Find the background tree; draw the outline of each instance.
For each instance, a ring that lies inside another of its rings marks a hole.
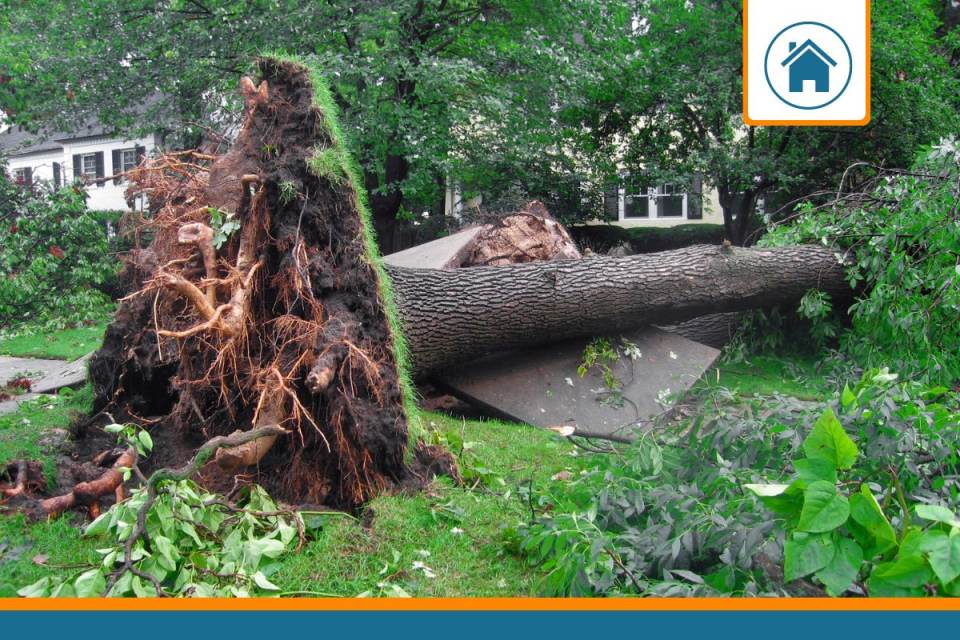
[[[566,0],[546,4],[529,0],[424,0],[295,2],[291,0],[190,0],[111,2],[105,0],[41,1],[28,3],[3,2],[2,20],[6,35],[0,45],[0,107],[21,123],[36,124],[55,119],[67,127],[93,114],[123,130],[136,126],[135,108],[151,103],[146,122],[164,122],[170,132],[184,133],[183,145],[197,144],[205,127],[230,111],[232,89],[257,52],[280,50],[310,58],[325,68],[360,157],[378,231],[386,249],[396,248],[395,219],[436,207],[449,180],[457,180],[459,171],[482,187],[525,172],[528,166],[545,166],[544,154],[563,148],[563,133],[554,114],[590,75],[577,64],[579,49],[603,47],[587,31],[603,34],[606,12],[597,0]]]
[[[603,60],[602,81],[591,90],[595,107],[578,114],[597,138],[599,154],[619,160],[622,167],[656,182],[689,183],[693,174],[702,174],[705,185],[717,188],[727,237],[739,245],[747,239],[758,198],[783,202],[828,186],[834,188],[845,168],[855,161],[868,161],[877,165],[910,166],[918,148],[957,128],[957,83],[937,40],[937,3],[929,0],[874,2],[872,40],[872,122],[866,127],[746,127],[742,120],[742,3],[737,0],[706,0],[693,3],[677,0],[636,3],[630,33],[624,36],[633,50],[629,56],[611,56]]]

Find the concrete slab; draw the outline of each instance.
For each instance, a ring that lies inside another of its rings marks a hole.
[[[64,387],[80,386],[87,378],[87,363],[92,353],[72,362],[65,362],[61,360],[52,360],[25,358],[0,357],[0,387],[11,379],[22,376],[29,378],[33,383],[30,391],[37,393],[48,393]]]
[[[648,327],[611,338],[611,344],[621,344],[622,338],[635,344],[641,355],[634,360],[623,356],[610,368],[623,385],[621,402],[605,390],[602,373],[595,367],[582,380],[577,373],[588,339],[580,339],[488,357],[466,365],[456,372],[441,376],[440,383],[453,394],[498,416],[543,427],[572,426],[583,432],[629,437],[638,433],[649,420],[666,409],[658,400],[684,392],[710,367],[719,354],[718,350],[654,328]]]
[[[476,226],[461,231],[384,257],[386,263],[393,266],[410,268],[439,269],[458,268],[469,251],[474,238],[486,227]]]

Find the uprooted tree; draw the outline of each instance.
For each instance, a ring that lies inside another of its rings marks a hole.
[[[764,250],[704,247],[625,258],[592,258],[446,270],[382,268],[361,191],[323,82],[307,68],[293,61],[266,58],[259,61],[261,81],[242,80],[247,114],[236,144],[222,157],[186,152],[151,159],[130,173],[131,188],[149,194],[153,213],[143,224],[153,237],[150,247],[133,252],[128,275],[137,290],[123,300],[90,369],[96,396],[95,415],[146,425],[160,448],[174,441],[186,444],[156,453],[149,465],[184,462],[201,443],[241,430],[232,441],[243,444],[221,447],[199,475],[212,486],[230,486],[239,472],[287,501],[356,507],[383,490],[417,477],[445,457],[439,449],[411,442],[412,397],[406,375],[408,341],[412,370],[420,377],[499,349],[672,321],[796,300],[812,287],[838,293],[846,288],[842,266],[833,250],[814,246]],[[103,496],[117,490],[112,464],[103,477]],[[89,483],[70,492],[88,503]]]

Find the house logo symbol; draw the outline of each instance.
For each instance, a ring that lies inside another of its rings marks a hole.
[[[850,83],[854,70],[854,63],[850,49],[845,40],[836,29],[821,22],[806,21],[792,24],[782,29],[773,37],[767,49],[764,63],[767,84],[777,98],[788,106],[806,111],[822,109],[832,104],[843,95]]]
[[[798,49],[796,42],[789,42],[790,55],[780,64],[789,68],[789,93],[803,93],[805,80],[814,80],[815,91],[819,93],[829,92],[830,80],[829,76],[830,68],[838,66],[835,61],[811,40],[807,39]]]

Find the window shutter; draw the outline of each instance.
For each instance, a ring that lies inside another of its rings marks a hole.
[[[24,185],[28,187],[32,185],[32,168],[28,167],[24,169]]]
[[[104,158],[104,152],[96,152],[95,156],[96,160],[96,178],[98,179],[97,186],[103,186],[104,182],[103,183],[102,179],[105,175]]]
[[[142,162],[146,155],[145,147],[138,145],[135,148],[136,163],[138,165]]]
[[[72,155],[73,165],[73,180],[74,182],[83,180],[82,172],[81,155],[77,154]]]
[[[117,149],[112,150],[112,173],[116,176],[122,172],[122,161],[121,150]],[[122,178],[116,177],[112,180],[114,185],[120,184]]]
[[[604,211],[606,218],[615,221],[619,220],[619,186],[615,183],[607,185],[604,191]]]
[[[693,176],[691,191],[688,198],[687,218],[691,220],[700,220],[703,218],[702,175],[698,173]]]
[[[54,162],[53,165],[53,183],[55,188],[59,189],[62,183],[61,168],[60,163]]]

